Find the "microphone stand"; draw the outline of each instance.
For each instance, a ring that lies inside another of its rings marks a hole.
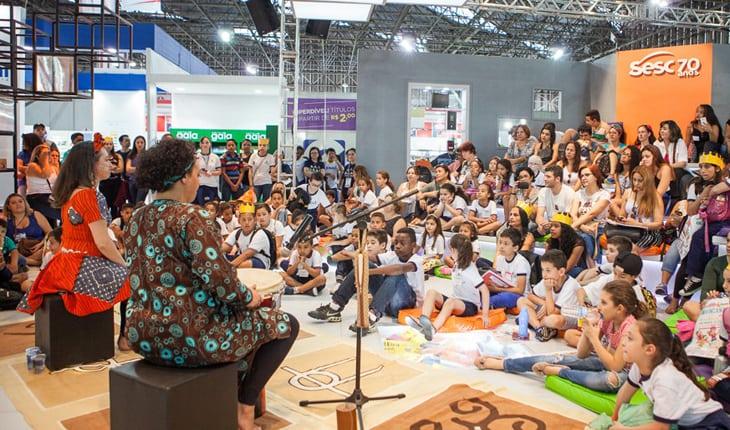
[[[355,270],[354,268],[357,303],[356,336],[355,375],[355,386],[353,391],[348,397],[341,399],[309,401],[305,400],[298,402],[301,407],[318,404],[328,404],[345,402],[355,404],[360,429],[365,430],[362,413],[362,406],[371,401],[375,401],[405,398],[405,394],[375,397],[370,397],[364,394],[361,385],[361,346],[363,330],[369,329],[370,324],[368,316],[369,310],[368,288],[369,280],[369,258],[365,248],[367,228],[365,217],[383,208],[394,204],[406,198],[417,194],[420,190],[415,190],[393,200],[371,209],[355,215],[345,221],[304,238],[310,241],[314,238],[320,236],[340,227],[353,222],[357,222],[358,240],[357,252],[355,258]]]

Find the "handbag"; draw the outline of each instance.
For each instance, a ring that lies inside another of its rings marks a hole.
[[[34,253],[31,249],[43,241],[42,240],[23,238],[17,242],[17,246],[18,252],[22,255],[26,257],[33,255]]]
[[[633,243],[638,243],[641,239],[643,234],[646,230],[641,228],[628,226],[618,225],[607,223],[604,230],[607,238],[618,236],[623,236],[629,239]]]
[[[709,223],[730,220],[730,192],[728,192],[723,194],[717,195],[710,198],[705,207],[700,208],[699,212],[700,218],[705,221],[705,241],[705,252],[710,252]]]

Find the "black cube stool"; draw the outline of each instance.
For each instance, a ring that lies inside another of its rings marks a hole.
[[[237,373],[238,367],[236,363],[200,368],[188,368],[184,369],[159,366],[141,360],[113,368],[110,372],[110,394],[111,430],[186,430],[217,429],[224,430],[237,428]]]
[[[44,295],[42,307],[35,312],[35,343],[46,355],[46,367],[50,370],[58,370],[73,365],[94,362],[108,359],[113,357],[115,352],[114,343],[114,332],[113,309],[103,312],[80,317],[73,315],[66,310],[62,298],[57,294]]]

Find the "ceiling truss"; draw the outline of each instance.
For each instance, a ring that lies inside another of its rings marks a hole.
[[[410,34],[416,38],[418,50],[423,52],[534,58],[551,58],[556,47],[564,49],[566,57],[574,61],[592,61],[619,50],[696,43],[727,43],[730,26],[730,1],[669,0],[670,6],[659,8],[644,0],[469,0],[464,7],[397,5],[376,6],[370,21],[363,23],[333,22],[327,40],[302,36],[300,51],[302,91],[355,91],[357,86],[357,54],[361,49],[384,50],[401,50],[398,42],[403,34]],[[242,0],[161,0],[164,14],[157,16],[130,14],[127,18],[137,22],[152,22],[159,25],[193,53],[221,74],[244,74],[246,65],[256,64],[260,75],[278,76],[278,35],[274,33],[261,37],[256,34],[253,22]],[[224,43],[218,40],[217,29],[241,29],[245,34],[236,34],[231,43]],[[51,0],[31,0],[19,2],[30,8],[47,6]]]

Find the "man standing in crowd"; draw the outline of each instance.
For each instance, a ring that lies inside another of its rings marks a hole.
[[[47,133],[46,126],[42,123],[38,123],[33,125],[33,133],[40,137],[43,143],[51,147],[55,146],[55,143],[47,138]]]
[[[82,133],[78,132],[75,132],[71,134],[70,139],[72,146],[82,142],[84,141],[84,137]]]
[[[346,161],[340,181],[340,185],[342,196],[343,201],[347,199],[349,195],[349,191],[354,185],[354,170],[356,166],[356,150],[353,148],[351,148],[346,151]]]
[[[243,174],[242,178],[241,188],[243,192],[247,191],[252,184],[252,172],[250,163],[250,159],[253,152],[252,149],[252,142],[248,139],[244,139],[241,144],[241,151],[240,155],[241,163],[243,170],[242,174]]]
[[[558,212],[568,212],[571,208],[575,193],[570,187],[563,185],[563,168],[556,166],[551,166],[544,172],[545,188],[541,189],[538,195],[536,220],[538,236],[543,236],[549,232],[552,216]]]
[[[268,149],[269,139],[265,138],[259,138],[258,143],[258,151],[250,156],[249,162],[252,172],[254,189],[256,196],[259,201],[266,201],[270,196],[272,185],[272,170],[276,170],[276,161],[273,155],[268,153]]]
[[[304,165],[308,159],[304,155],[304,147],[300,145],[296,149],[296,156],[294,169],[295,173],[295,182],[297,186],[304,184],[305,180],[304,171]]]
[[[592,140],[598,144],[603,144],[607,142],[606,134],[607,134],[609,127],[607,123],[601,120],[601,116],[599,111],[594,109],[586,113],[585,120],[586,125],[590,126],[592,131]]]

